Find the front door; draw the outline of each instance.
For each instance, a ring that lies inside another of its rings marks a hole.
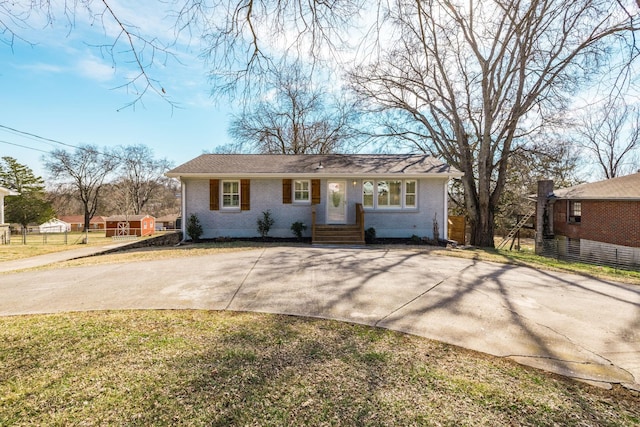
[[[346,199],[347,195],[346,190],[347,188],[346,181],[336,180],[338,181],[328,181],[327,186],[327,224],[346,224],[347,214],[347,203]]]

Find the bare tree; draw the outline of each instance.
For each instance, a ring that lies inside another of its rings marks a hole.
[[[56,185],[47,187],[46,195],[47,199],[51,204],[57,216],[68,216],[77,215],[78,213],[83,211],[83,205],[79,198],[78,198],[74,189],[67,185]],[[96,211],[103,215],[105,211],[99,206]]]
[[[44,27],[54,27],[60,20],[65,28],[73,28],[83,14],[92,26],[115,29],[115,35],[110,43],[93,46],[103,55],[111,60],[114,68],[121,62],[134,65],[135,71],[128,73],[126,86],[133,95],[133,100],[123,108],[133,106],[149,92],[155,93],[174,105],[161,83],[150,74],[149,70],[160,63],[164,65],[175,55],[171,48],[175,41],[166,41],[157,35],[144,34],[135,23],[127,22],[123,17],[122,4],[105,0],[72,0],[0,1],[0,41],[13,49],[17,41],[32,44],[26,33],[36,25],[39,31]]]
[[[53,180],[57,181],[74,189],[78,198],[82,203],[84,214],[84,226],[85,230],[89,229],[91,218],[95,215],[99,202],[102,188],[108,175],[117,167],[117,161],[113,154],[100,151],[96,146],[86,145],[77,148],[72,154],[62,149],[52,151],[48,156],[43,156],[44,165]]]
[[[334,99],[327,103],[327,97],[320,87],[314,87],[311,77],[298,64],[272,71],[270,86],[266,92],[266,99],[246,108],[241,115],[235,116],[230,125],[229,132],[237,143],[232,147],[223,147],[223,151],[252,152],[271,154],[322,154],[346,151],[350,142],[354,142],[358,135],[353,125],[357,119],[357,110],[354,103]]]
[[[577,135],[576,143],[586,151],[589,159],[607,179],[637,171],[639,164],[634,156],[640,148],[640,109],[638,105],[632,106],[628,105],[621,100],[613,100],[588,109],[578,124],[576,130]]]
[[[119,163],[120,174],[114,185],[119,188],[121,195],[121,199],[127,203],[122,207],[126,211],[136,215],[141,214],[144,208],[154,195],[158,191],[164,186],[164,182],[169,178],[164,177],[164,173],[171,168],[171,163],[166,159],[155,159],[153,153],[152,149],[145,145],[140,144],[138,145],[120,147],[117,153]]]
[[[561,134],[546,133],[531,138],[531,142],[520,146],[512,154],[510,158],[505,185],[496,213],[496,227],[506,233],[513,226],[518,215],[525,215],[535,206],[529,198],[537,193],[537,181],[541,179],[552,179],[558,188],[563,188],[578,184],[581,182],[577,173],[579,169],[580,155],[572,146],[569,140],[563,139]]]
[[[352,30],[362,10],[371,4],[363,0],[312,0],[308,1],[270,0],[182,0],[176,11],[176,28],[181,32],[188,31],[191,35],[195,28],[205,41],[203,56],[209,63],[214,93],[234,93],[240,88],[244,95],[250,95],[267,80],[283,55],[302,58],[315,63],[321,62],[345,44],[348,31]]]
[[[413,149],[437,154],[464,172],[465,203],[472,227],[471,244],[493,247],[494,217],[505,184],[510,156],[522,143],[522,137],[547,121],[549,115],[565,108],[566,98],[587,80],[603,70],[611,71],[612,59],[623,59],[627,65],[639,55],[634,42],[638,31],[638,10],[633,0],[477,0],[473,1],[399,0],[368,2],[361,0],[311,0],[307,2],[274,0],[178,0],[175,4],[176,34],[187,32],[202,37],[207,47],[202,55],[210,61],[212,81],[216,89],[250,88],[278,64],[274,59],[283,56],[297,56],[320,62],[337,51],[350,36],[360,16],[373,18],[360,46],[374,46],[362,56],[368,60],[351,73],[354,87],[379,111],[396,111],[403,120],[389,124],[388,134],[406,140]],[[137,45],[135,27],[125,24],[106,0],[82,0],[79,4],[102,5],[96,16],[116,22],[122,30],[120,39],[126,41],[145,81],[154,82],[147,77],[148,64],[138,59],[137,53],[148,48],[151,54],[162,51],[162,45],[153,44],[154,38],[141,36]],[[37,8],[49,1],[29,3]],[[154,86],[160,94],[162,86]]]
[[[607,0],[584,0],[568,2],[561,0],[442,2],[434,0],[396,0],[388,11],[392,28],[397,36],[376,60],[355,69],[351,74],[354,88],[379,111],[396,111],[403,120],[388,124],[387,132],[395,137],[404,139],[413,149],[436,154],[464,172],[463,182],[466,208],[471,223],[471,244],[492,247],[494,243],[494,217],[505,187],[512,153],[522,145],[526,135],[545,123],[553,113],[564,107],[567,96],[605,65],[610,65],[608,54],[625,43],[638,29],[634,21],[618,3]]]

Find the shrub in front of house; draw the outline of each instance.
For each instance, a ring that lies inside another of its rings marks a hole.
[[[275,221],[272,216],[270,210],[262,211],[262,216],[257,219],[257,229],[262,238],[266,238],[272,226],[274,225]]]
[[[371,227],[365,230],[365,242],[368,244],[372,244],[376,242],[376,231],[374,227]]]
[[[201,224],[198,218],[195,214],[191,214],[187,221],[187,233],[191,238],[193,242],[198,242],[203,233],[203,229]]]
[[[293,222],[290,228],[292,232],[297,238],[299,240],[303,239],[302,238],[302,234],[307,228],[307,227],[304,223],[300,221]]]

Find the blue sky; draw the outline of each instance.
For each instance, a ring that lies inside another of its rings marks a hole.
[[[157,158],[167,158],[177,166],[207,151],[230,142],[227,132],[231,114],[240,110],[227,99],[213,99],[210,95],[211,85],[207,79],[207,65],[197,57],[200,52],[199,40],[180,36],[170,50],[176,57],[163,61],[161,55],[147,71],[151,77],[158,80],[176,109],[155,93],[148,93],[133,107],[123,108],[137,99],[132,87],[125,85],[138,71],[126,54],[127,46],[120,44],[115,49],[120,52],[115,60],[95,46],[114,43],[119,30],[112,20],[95,21],[84,9],[78,9],[72,26],[64,15],[63,2],[52,0],[54,21],[47,26],[46,17],[37,13],[31,14],[27,23],[16,23],[13,29],[25,40],[16,39],[10,44],[6,33],[0,35],[0,156],[10,156],[32,168],[36,174],[47,177],[40,158],[53,149],[66,147],[6,131],[8,127],[72,145],[92,144],[101,147],[142,144],[152,147]],[[142,33],[168,43],[175,41],[174,22],[160,6],[166,3],[155,0],[109,0],[108,4],[123,22],[136,25]],[[10,22],[2,12],[0,8],[0,22]],[[23,7],[17,2],[5,7]],[[95,2],[96,13],[102,2]],[[148,59],[149,50],[142,51]]]
[[[115,67],[111,57],[104,55],[94,45],[113,42],[113,28],[99,24],[92,25],[87,15],[80,12],[72,29],[60,14],[52,27],[43,28],[39,17],[29,22],[32,28],[18,28],[19,34],[31,43],[15,40],[12,45],[0,42],[0,125],[73,145],[92,144],[102,147],[114,147],[120,145],[145,144],[153,149],[156,157],[168,159],[178,165],[202,153],[229,142],[227,127],[231,111],[228,101],[218,102],[211,97],[206,65],[197,58],[198,48],[193,45],[176,45],[174,52],[180,61],[170,59],[165,63],[159,62],[148,70],[151,76],[159,79],[169,98],[179,108],[172,108],[170,104],[154,93],[147,93],[134,107],[122,108],[137,99],[131,87],[122,87],[136,70],[125,57],[116,58]],[[0,156],[11,156],[30,167],[39,175],[46,176],[41,159],[44,153],[63,146],[25,137],[0,127]],[[141,29],[169,40],[172,36],[171,23],[161,15],[154,17],[146,12],[136,23]],[[135,16],[137,12],[114,1],[112,5],[123,17]]]

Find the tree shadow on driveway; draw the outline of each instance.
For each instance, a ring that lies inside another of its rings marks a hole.
[[[511,358],[521,363],[575,378],[598,383],[637,384],[640,373],[640,340],[638,335],[640,291],[633,287],[567,274],[541,271],[530,268],[429,255],[420,251],[329,248],[294,249],[272,248],[269,255],[258,261],[227,307],[232,310],[258,311],[329,318],[377,326],[423,336],[498,356]]]

